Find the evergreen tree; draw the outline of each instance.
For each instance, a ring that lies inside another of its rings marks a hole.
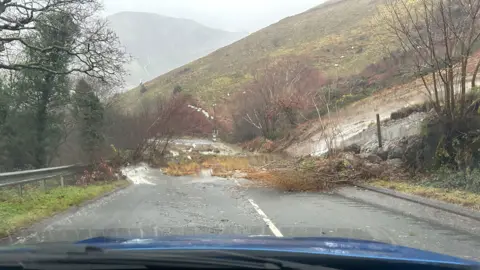
[[[34,136],[26,139],[31,147],[28,151],[32,153],[30,163],[36,168],[48,166],[49,160],[62,134],[63,123],[66,112],[65,108],[69,101],[69,81],[67,75],[31,69],[27,69],[17,73],[17,82],[15,91],[21,107],[18,113],[26,117],[24,124]],[[28,62],[38,62],[52,70],[66,71],[73,58],[63,50],[54,49],[72,46],[78,28],[72,20],[71,14],[62,11],[43,14],[44,18],[36,25],[36,32],[29,37],[30,43],[42,47],[47,46],[53,48],[46,53],[33,49],[27,48],[25,54]]]
[[[73,98],[73,114],[76,120],[78,128],[80,132],[80,144],[82,149],[88,157],[90,162],[96,162],[104,140],[103,130],[104,118],[104,107],[99,98],[95,94],[92,88],[85,80],[81,79],[77,84]]]

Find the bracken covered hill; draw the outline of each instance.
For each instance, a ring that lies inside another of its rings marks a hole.
[[[122,108],[135,110],[142,100],[152,100],[157,95],[171,93],[177,85],[182,87],[183,91],[193,94],[202,104],[209,105],[216,103],[223,103],[237,91],[239,91],[251,80],[253,71],[261,60],[287,56],[301,56],[310,59],[310,63],[329,78],[347,78],[364,74],[364,80],[369,81],[378,74],[365,71],[372,68],[372,64],[378,63],[385,59],[384,46],[388,41],[383,26],[376,21],[377,10],[382,6],[383,0],[338,0],[327,2],[300,14],[286,18],[247,37],[233,44],[220,49],[207,56],[172,71],[145,83],[147,92],[143,93],[137,88],[130,91],[122,96]]]

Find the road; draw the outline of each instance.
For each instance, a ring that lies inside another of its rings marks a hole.
[[[235,180],[210,177],[182,177],[176,178],[163,175],[161,171],[144,167],[127,172],[133,182],[130,187],[98,200],[80,209],[59,215],[36,225],[13,241],[20,243],[31,243],[41,241],[72,241],[100,235],[143,237],[166,235],[232,234],[239,235],[268,235],[280,237],[305,236],[336,236],[375,240],[414,247],[472,259],[480,260],[480,235],[460,230],[414,217],[344,196],[339,193],[326,194],[312,193],[282,193],[272,189],[246,186],[246,180]],[[390,203],[399,205],[395,198],[390,198]],[[419,206],[410,206],[417,211],[423,211]],[[480,226],[477,221],[473,226]]]

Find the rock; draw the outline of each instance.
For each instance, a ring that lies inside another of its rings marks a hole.
[[[360,158],[367,160],[372,163],[377,164],[381,163],[383,160],[382,158],[377,155],[373,154],[359,154]]]
[[[406,148],[404,152],[403,159],[406,163],[411,164],[415,164],[417,161],[418,156],[421,151],[422,147],[422,138],[418,137],[410,137],[408,141]]]
[[[386,164],[387,166],[392,168],[397,169],[401,168],[404,164],[402,159],[397,158],[395,159],[390,159],[386,161]]]
[[[388,154],[388,159],[399,159],[403,158],[403,157],[405,150],[402,146],[394,145],[389,149]]]
[[[372,140],[368,142],[363,145],[362,144],[361,151],[363,153],[375,153],[378,148],[378,142]]]
[[[374,153],[377,155],[384,161],[386,161],[388,158],[389,153],[388,150],[386,150],[382,148],[378,148],[376,152]]]
[[[383,173],[384,169],[382,165],[378,164],[376,164],[365,162],[364,164],[364,168],[371,174],[378,177],[379,176]]]
[[[342,153],[342,159],[346,160],[349,163],[353,165],[357,164],[358,163],[358,159],[354,154],[350,152],[345,152],[347,153]]]
[[[360,145],[356,144],[353,144],[348,146],[343,149],[346,152],[352,152],[356,154],[359,154],[361,152],[361,148]]]

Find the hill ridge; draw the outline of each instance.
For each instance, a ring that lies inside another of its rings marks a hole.
[[[191,62],[219,48],[227,45],[245,36],[245,33],[231,32],[205,26],[195,21],[188,19],[176,18],[149,12],[134,12],[126,11],[113,14],[107,17],[111,27],[118,35],[122,44],[126,48],[127,52],[133,56],[134,60],[127,65],[127,69],[131,75],[127,77],[127,86],[130,88],[137,86],[140,81],[148,81],[171,70]]]

